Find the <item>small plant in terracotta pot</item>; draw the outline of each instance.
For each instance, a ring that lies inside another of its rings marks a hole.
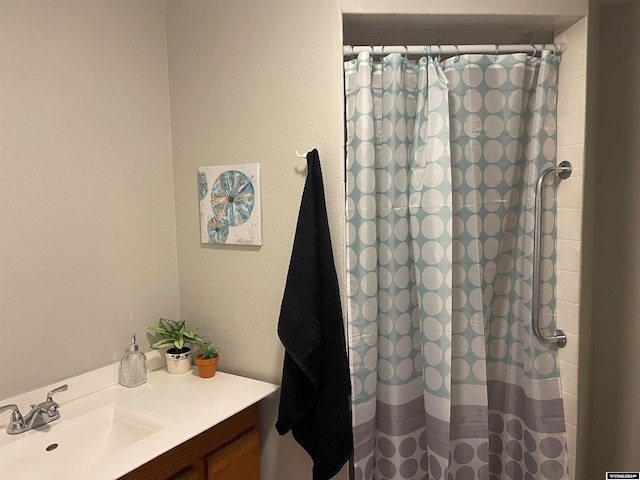
[[[188,346],[197,347],[205,345],[205,340],[197,334],[197,330],[186,330],[185,321],[176,321],[160,318],[161,327],[148,327],[148,329],[160,334],[162,338],[153,343],[150,347],[158,349],[167,348],[166,355],[168,372],[174,374],[182,374],[188,372],[191,367],[191,361],[192,349]]]
[[[200,377],[205,378],[210,378],[214,376],[217,370],[217,365],[219,358],[219,352],[218,348],[208,344],[202,351],[202,352],[195,357],[195,362],[198,367]]]

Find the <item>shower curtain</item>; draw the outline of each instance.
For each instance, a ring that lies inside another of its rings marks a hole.
[[[353,393],[354,463],[356,479],[567,479],[565,429],[556,349],[535,339],[531,323],[535,182],[543,169],[556,163],[556,103],[558,58],[546,49],[539,58],[522,55],[460,55],[443,60],[425,57],[415,62],[393,53],[377,62],[367,52],[345,62],[347,157],[347,257],[348,331]],[[546,196],[542,238],[541,324],[552,333],[555,328],[555,195]]]

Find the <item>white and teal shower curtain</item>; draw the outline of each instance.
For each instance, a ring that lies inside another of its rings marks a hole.
[[[535,182],[543,169],[556,163],[556,102],[558,57],[544,50],[540,59],[521,55],[462,55],[442,61],[426,57],[414,62],[396,53],[375,61],[367,52],[345,62],[347,153],[347,205],[348,331],[353,390],[354,452],[355,479],[532,480],[567,479],[565,430],[556,347],[537,341],[531,326]],[[555,206],[552,194],[545,202],[542,256],[541,323],[552,331],[555,327]]]

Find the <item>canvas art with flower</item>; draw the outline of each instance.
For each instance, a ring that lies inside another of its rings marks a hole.
[[[260,182],[260,164],[245,164],[244,165],[199,167],[198,172],[198,185],[200,205],[201,231],[201,242],[211,244],[262,245]]]

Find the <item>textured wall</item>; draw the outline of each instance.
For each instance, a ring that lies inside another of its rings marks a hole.
[[[2,344],[3,367],[0,371],[0,399],[115,362],[124,353],[131,333],[137,333],[141,345],[148,348],[143,327],[157,322],[159,315],[178,316],[179,308],[172,168],[171,161],[164,4],[155,0],[90,0],[86,1],[0,0],[0,327],[4,333]]]
[[[598,154],[592,167],[594,178],[595,252],[593,262],[593,330],[591,427],[589,431],[588,477],[596,480],[604,477],[604,471],[638,470],[640,411],[637,404],[640,394],[640,378],[638,374],[640,333],[640,255],[637,248],[640,243],[640,146],[640,95],[637,87],[640,83],[640,59],[631,51],[640,45],[640,1],[602,8],[600,15],[599,33],[598,118]]]
[[[306,162],[294,154],[317,148],[320,154],[337,267],[342,284],[344,277],[343,107],[341,39],[341,17],[337,3],[289,0],[262,2],[201,2],[180,0],[167,3],[167,29],[181,308],[181,316],[212,337],[221,349],[220,369],[277,383],[281,376],[283,352],[276,330],[302,192],[306,176]],[[263,247],[200,245],[197,166],[238,164],[260,162],[262,178]],[[281,480],[310,478],[311,462],[289,435],[282,440],[274,430],[276,399],[263,405],[263,478]]]

